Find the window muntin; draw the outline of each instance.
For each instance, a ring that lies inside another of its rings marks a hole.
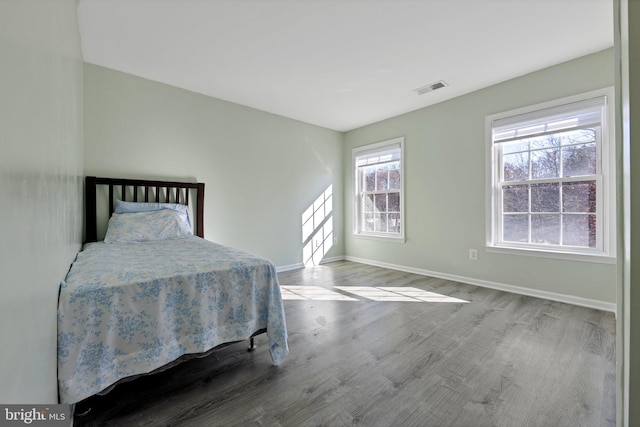
[[[389,238],[403,238],[403,190],[402,146],[403,138],[397,138],[392,140],[353,149],[356,197],[355,204],[355,234]]]
[[[596,96],[575,102],[561,104],[513,115],[504,114],[487,121],[490,126],[492,169],[491,231],[488,246],[590,254],[609,254],[608,237],[610,216],[606,209],[611,190],[604,186],[609,169],[603,155],[603,150],[608,150],[606,96]]]

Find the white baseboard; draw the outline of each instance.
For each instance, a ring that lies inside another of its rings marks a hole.
[[[298,263],[296,264],[286,265],[282,266],[278,266],[276,267],[276,271],[277,273],[289,271],[303,268],[305,267],[303,263]]]
[[[294,270],[305,268],[305,265],[302,263],[298,263],[294,264],[281,266],[276,266],[276,272],[281,273],[279,272],[284,272]],[[320,265],[332,262],[345,260],[344,256],[337,256],[331,257],[324,258],[320,261]]]
[[[341,261],[345,260],[345,257],[343,256],[333,256],[335,257],[330,257],[324,258],[321,260],[320,265],[325,264],[332,262]]]
[[[616,304],[569,295],[556,293],[494,282],[443,273],[405,266],[376,261],[350,256],[343,256],[343,260],[361,263],[374,266],[427,276],[449,280],[502,291],[540,298],[580,306],[616,313]]]

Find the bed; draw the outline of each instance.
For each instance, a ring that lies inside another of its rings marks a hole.
[[[58,311],[58,382],[60,403],[73,404],[93,395],[106,392],[122,381],[163,369],[190,357],[203,355],[230,343],[250,339],[253,348],[253,336],[266,332],[272,363],[277,366],[288,354],[287,336],[283,305],[275,269],[269,260],[203,239],[204,184],[86,177],[86,243],[74,262],[60,288]],[[102,241],[98,241],[101,198],[108,209],[108,226]]]

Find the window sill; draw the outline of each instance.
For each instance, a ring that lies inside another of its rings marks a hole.
[[[353,233],[354,236],[359,239],[383,241],[397,243],[405,243],[405,238],[401,236],[389,236],[381,234],[371,234]]]
[[[616,264],[618,259],[614,256],[610,256],[597,253],[592,254],[571,252],[524,248],[501,246],[486,246],[486,251],[492,253],[538,257],[575,261],[608,264]]]

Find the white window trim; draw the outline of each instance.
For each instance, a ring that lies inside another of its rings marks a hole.
[[[485,120],[486,162],[487,167],[486,180],[486,251],[496,253],[511,254],[611,264],[616,263],[616,164],[614,127],[615,119],[614,115],[615,111],[614,88],[609,87],[573,96],[487,116]],[[551,248],[544,246],[524,245],[500,243],[495,243],[495,235],[498,221],[494,207],[497,195],[494,184],[498,171],[494,159],[494,151],[492,132],[492,123],[497,120],[572,103],[602,96],[606,97],[606,112],[602,125],[602,141],[599,152],[601,156],[602,178],[602,189],[603,193],[602,202],[602,216],[603,238],[601,250],[573,250],[569,248]]]
[[[405,178],[404,167],[405,163],[404,144],[404,136],[391,139],[355,148],[352,149],[352,160],[351,165],[353,177],[354,190],[353,203],[353,235],[359,238],[384,241],[400,242],[404,244],[406,227],[405,220]],[[400,187],[400,233],[395,234],[365,231],[359,231],[359,216],[360,210],[358,173],[358,169],[356,165],[356,158],[361,155],[367,152],[383,151],[385,147],[393,145],[399,145],[400,151],[400,174],[401,178]]]

